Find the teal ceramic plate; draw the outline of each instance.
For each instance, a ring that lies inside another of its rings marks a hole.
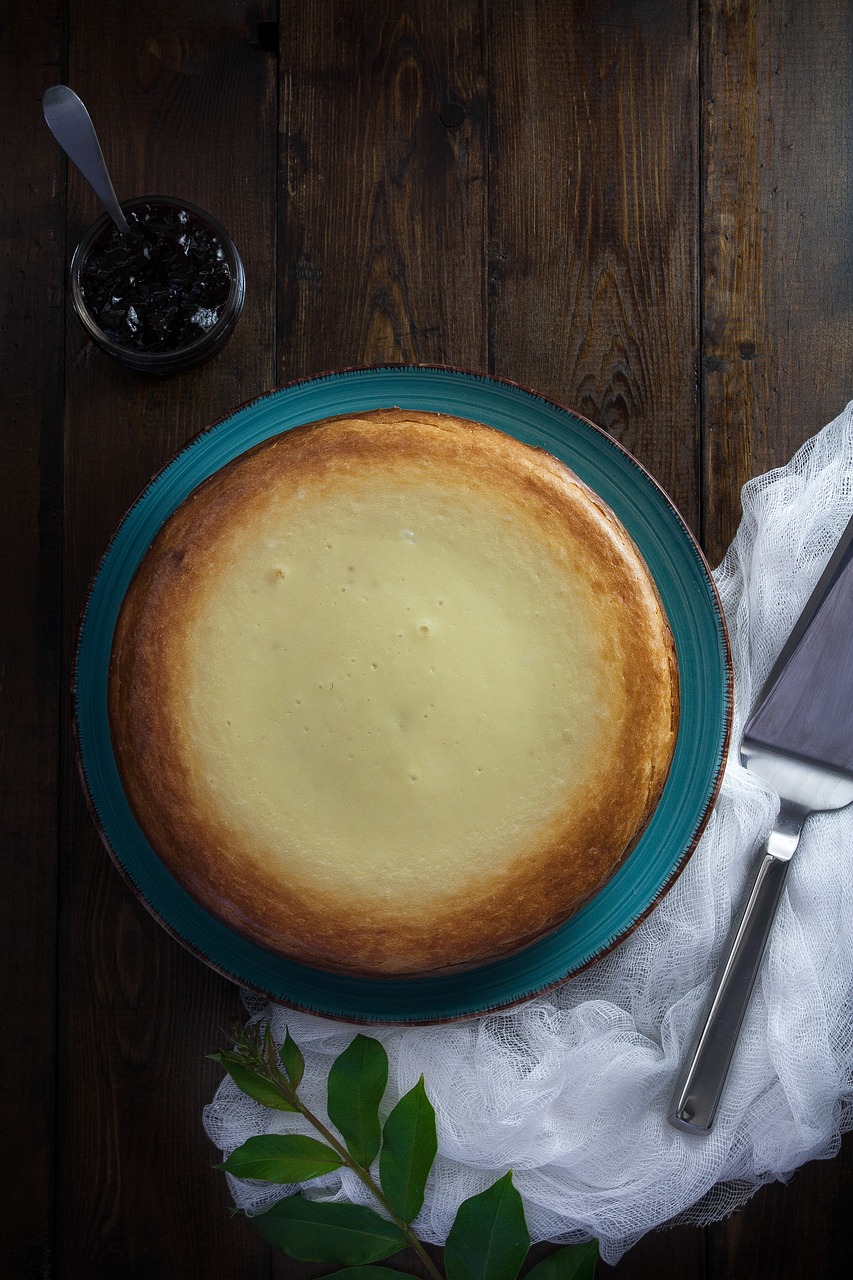
[[[335,373],[296,382],[236,410],[186,446],[144,491],[119,528],[94,579],[82,623],[75,672],[76,728],[81,772],[97,825],[117,865],[160,922],[195,953],[229,978],[292,1007],[361,1022],[430,1022],[469,1016],[518,1002],[566,979],[624,938],[668,888],[694,848],[715,799],[723,767],[730,725],[731,671],[724,620],[706,562],[673,505],[641,466],[605,433],[577,415],[511,383],[445,368],[391,366]],[[336,414],[390,406],[448,412],[496,427],[560,457],[616,511],[640,548],[654,576],[675,636],[681,683],[681,720],[673,765],[663,796],[641,840],[614,878],[566,925],[517,955],[464,974],[416,980],[364,980],[327,974],[278,958],[233,932],[190,898],[155,856],[130,813],[112,752],[107,715],[107,678],[112,636],[121,602],[139,561],[163,521],[200,482],[236,456],[275,433]]]

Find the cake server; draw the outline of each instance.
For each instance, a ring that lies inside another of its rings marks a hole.
[[[672,1099],[669,1122],[678,1128],[696,1134],[708,1134],[713,1124],[736,1043],[803,824],[812,813],[838,810],[853,802],[853,523],[851,519],[760,693],[744,731],[740,749],[742,763],[780,796],[780,809],[770,835],[757,856],[745,902],[727,942],[709,1002],[690,1045]]]

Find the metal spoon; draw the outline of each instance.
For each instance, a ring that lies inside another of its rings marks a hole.
[[[82,100],[68,86],[58,85],[48,89],[43,95],[42,104],[45,121],[60,145],[93,189],[121,233],[126,234],[130,229],[115,193],[92,120]]]

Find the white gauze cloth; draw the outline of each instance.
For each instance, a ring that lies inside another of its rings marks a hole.
[[[391,1063],[384,1112],[423,1075],[436,1112],[439,1150],[416,1229],[425,1242],[443,1243],[460,1203],[512,1168],[533,1241],[570,1242],[597,1237],[604,1261],[612,1264],[647,1231],[674,1219],[699,1225],[724,1217],[767,1182],[785,1179],[805,1161],[834,1156],[853,1113],[853,808],[808,819],[789,877],[714,1128],[707,1138],[676,1131],[666,1119],[676,1073],[709,987],[753,860],[774,819],[778,800],[739,764],[737,745],[751,704],[853,511],[853,401],[842,414],[806,443],[786,467],[756,478],[744,486],[742,525],[715,576],[730,629],[735,681],[733,744],[718,800],[702,839],[682,875],[650,916],[617,949],[556,990],[509,1011],[449,1025],[429,1027],[356,1027],[286,1010],[249,994],[244,997],[251,1019],[269,1022],[277,1042],[289,1030],[307,1058],[302,1094],[323,1115],[328,1066],[360,1029],[384,1042]],[[246,1097],[226,1077],[203,1116],[208,1136],[225,1155],[256,1133],[308,1131],[301,1117],[267,1110]],[[310,1196],[370,1204],[369,1192],[344,1170],[307,1185]],[[235,1204],[253,1214],[297,1189],[229,1179]]]

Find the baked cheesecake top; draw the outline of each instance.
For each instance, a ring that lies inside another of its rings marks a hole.
[[[493,429],[444,415],[393,409],[338,418],[285,432],[250,451],[204,482],[166,522],[141,563],[118,618],[111,665],[110,715],[116,757],[130,804],[152,847],[191,894],[236,929],[271,950],[315,966],[368,975],[422,974],[479,964],[515,950],[561,924],[613,874],[644,828],[665,783],[677,732],[678,690],[673,642],[654,584],[636,547],[613,513],[558,460]]]

